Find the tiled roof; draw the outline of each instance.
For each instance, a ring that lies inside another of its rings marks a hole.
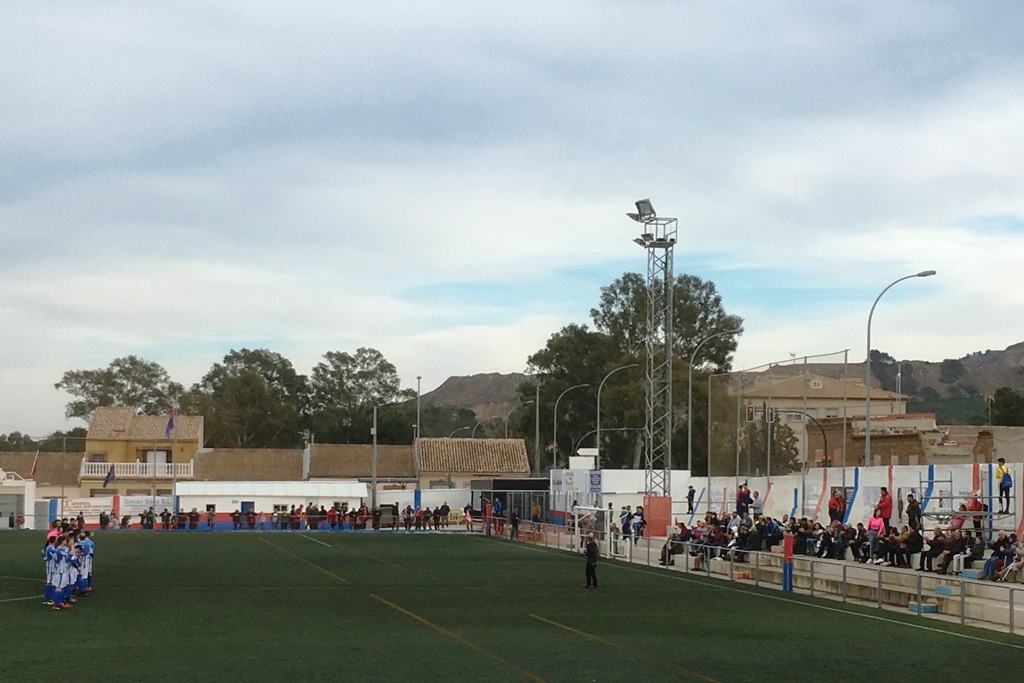
[[[311,451],[309,477],[314,478],[364,478],[372,476],[373,462],[373,446],[369,444],[311,444]],[[414,451],[413,446],[377,445],[377,477],[414,478],[416,474],[414,459]]]
[[[194,459],[194,481],[298,481],[302,479],[302,449],[228,449],[224,448],[197,453]]]
[[[35,478],[37,485],[72,486],[78,486],[84,453],[39,452]],[[36,452],[0,452],[0,468],[6,472],[14,472],[27,480],[30,476],[33,462],[36,456]]]
[[[420,439],[421,472],[436,472],[478,474],[525,474],[531,471],[524,440],[520,439],[427,438]]]
[[[742,391],[742,396],[747,399],[768,399],[769,393],[772,398],[787,399],[801,399],[805,396],[809,399],[843,400],[844,392],[844,381],[818,375],[810,375],[805,379],[803,375],[796,375],[785,378],[780,377],[774,380],[769,387],[764,376],[759,377],[759,386]],[[850,380],[846,384],[847,399],[853,401],[865,401],[866,393],[864,382],[860,380]],[[872,400],[884,400],[897,397],[897,393],[886,391],[873,385],[871,393]]]
[[[169,415],[135,415],[132,409],[127,407],[99,407],[94,412],[91,418],[86,440],[166,441],[166,430]],[[175,415],[175,430],[171,436],[172,440],[175,436],[180,441],[201,441],[204,421],[203,416]]]

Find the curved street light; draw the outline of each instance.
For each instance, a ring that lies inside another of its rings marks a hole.
[[[596,442],[597,452],[595,468],[600,470],[600,447],[601,425],[601,392],[605,383],[611,375],[622,370],[638,367],[640,364],[634,363],[627,365],[618,367],[607,373],[600,383],[597,395],[597,409],[596,434]]]
[[[534,403],[535,401],[531,400],[524,403],[521,403],[517,405],[510,410],[505,417],[505,438],[508,439],[508,425],[509,419],[512,413],[517,409]]]
[[[475,438],[475,434],[478,427],[485,422],[496,419],[500,419],[502,416],[492,416],[480,421],[475,425],[471,434],[471,438]]]
[[[688,389],[687,412],[687,470],[692,472],[692,384],[693,367],[695,360],[696,354],[704,344],[712,340],[721,336],[740,333],[742,329],[735,329],[716,333],[702,340],[696,347],[691,355],[688,371]]]
[[[864,464],[869,466],[871,456],[870,445],[871,427],[870,423],[871,413],[870,407],[871,397],[871,323],[875,308],[881,298],[887,291],[900,282],[910,279],[932,276],[936,274],[936,270],[927,270],[899,278],[888,285],[875,299],[870,310],[867,325],[867,347],[865,377],[866,400],[865,419],[865,445]]]
[[[553,415],[553,440],[554,448],[553,461],[557,462],[558,451],[557,436],[557,430],[558,404],[562,397],[568,392],[574,389],[587,387],[591,386],[587,383],[572,386],[563,391],[555,401]]]
[[[451,433],[448,438],[452,438],[455,434],[461,431],[470,429],[471,428],[467,426],[463,426],[458,428]]]

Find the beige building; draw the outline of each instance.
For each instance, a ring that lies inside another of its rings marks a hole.
[[[93,413],[86,436],[85,455],[80,468],[80,497],[89,497],[117,494],[124,495],[171,495],[173,479],[191,480],[193,476],[193,459],[203,443],[203,417],[182,415],[175,416],[175,428],[167,434],[169,415],[135,415],[132,409],[127,407],[99,407]],[[112,467],[114,478],[105,488],[103,484]]]
[[[419,439],[419,479],[421,489],[440,488],[468,488],[473,480],[493,478],[525,478],[530,476],[530,466],[524,439],[427,438]]]
[[[796,434],[801,459],[812,464],[820,463],[829,456],[838,464],[841,453],[841,440],[829,439],[829,454],[825,453],[822,438],[809,450],[807,434],[821,432],[815,421],[821,423],[828,419],[847,417],[849,427],[853,418],[859,418],[859,428],[863,439],[867,400],[866,388],[863,379],[839,380],[814,374],[780,375],[771,376],[767,372],[754,375],[747,375],[744,379],[754,378],[754,386],[741,392],[744,414],[752,408],[757,420],[763,420],[765,411],[774,408],[775,422],[788,425]],[[883,416],[900,416],[906,412],[906,397],[896,393],[873,387],[871,393],[871,413],[873,421]],[[863,456],[863,444],[858,455]],[[934,429],[934,415],[930,424]],[[872,439],[876,433],[872,428]]]

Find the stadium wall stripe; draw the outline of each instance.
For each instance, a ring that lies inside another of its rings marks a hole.
[[[325,574],[345,584],[351,584],[351,582],[344,578],[308,560],[267,540],[267,539],[259,535],[258,539],[281,552],[291,556],[296,559],[313,567]]]
[[[842,523],[847,526],[859,488],[859,467],[854,467],[854,483],[853,492],[850,496],[850,498],[847,502],[846,509],[844,513]]]
[[[512,663],[498,655],[489,651],[434,623],[375,594],[371,594],[372,598],[391,608],[416,620],[434,630],[515,671],[525,677],[540,683],[548,683],[544,679]]]
[[[615,642],[577,629],[569,626],[531,613],[531,617],[540,621],[565,630],[596,642],[609,646],[636,657],[711,683],[723,683],[717,679],[707,676],[695,671],[681,667],[671,662],[660,659],[646,652],[627,647]]]
[[[934,465],[930,464],[928,467],[928,485],[923,495],[923,499],[921,503],[922,512],[927,511],[927,506],[931,499],[934,488]]]
[[[828,478],[828,467],[822,467],[822,486],[821,491],[819,494],[816,506],[814,510],[814,518],[816,519],[818,516],[822,506],[828,486],[827,478]]]
[[[799,489],[794,487],[793,492],[793,505],[791,510],[790,517],[791,518],[795,517],[797,508],[799,505]]]

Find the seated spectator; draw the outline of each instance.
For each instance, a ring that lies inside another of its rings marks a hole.
[[[1000,571],[996,580],[1004,583],[1011,572],[1017,571],[1024,568],[1024,545],[1019,543],[1012,547],[1013,553],[1012,561],[1007,562],[1004,568]]]
[[[947,529],[951,531],[955,530],[959,531],[963,526],[967,516],[966,514],[967,508],[965,504],[961,504],[958,509],[953,515]]]
[[[994,580],[995,578],[997,565],[1000,559],[1003,559],[1003,554],[1005,550],[1009,545],[1009,540],[1005,532],[1000,531],[991,545],[993,551],[991,556],[985,562],[982,568],[979,578],[983,580]]]
[[[969,556],[963,560],[963,568],[972,568],[974,562],[978,562],[982,561],[984,552],[987,544],[984,539],[983,532],[978,531],[972,541]]]
[[[911,527],[906,543],[905,560],[904,568],[911,568],[912,560],[912,555],[923,552],[924,538],[919,528]]]
[[[907,543],[911,533],[908,525],[903,525],[899,533],[893,533],[889,535],[886,545],[887,547],[886,557],[888,560],[888,566],[893,567],[900,567],[909,566],[909,558],[907,554]]]
[[[952,556],[949,571],[954,575],[961,575],[962,571],[965,567],[967,562],[971,559],[975,546],[979,545],[980,539],[977,539],[969,533],[963,533],[963,539],[965,546],[960,553]],[[983,549],[984,545],[982,540],[980,544]]]
[[[963,534],[958,530],[952,530],[948,539],[946,548],[937,559],[936,569],[936,573],[941,574],[946,574],[954,556],[958,555],[964,552],[966,548],[966,543]]]
[[[920,557],[918,571],[933,571],[933,562],[946,548],[946,539],[941,528],[936,528],[933,533],[933,537],[928,541],[929,545],[928,550],[922,552]]]

